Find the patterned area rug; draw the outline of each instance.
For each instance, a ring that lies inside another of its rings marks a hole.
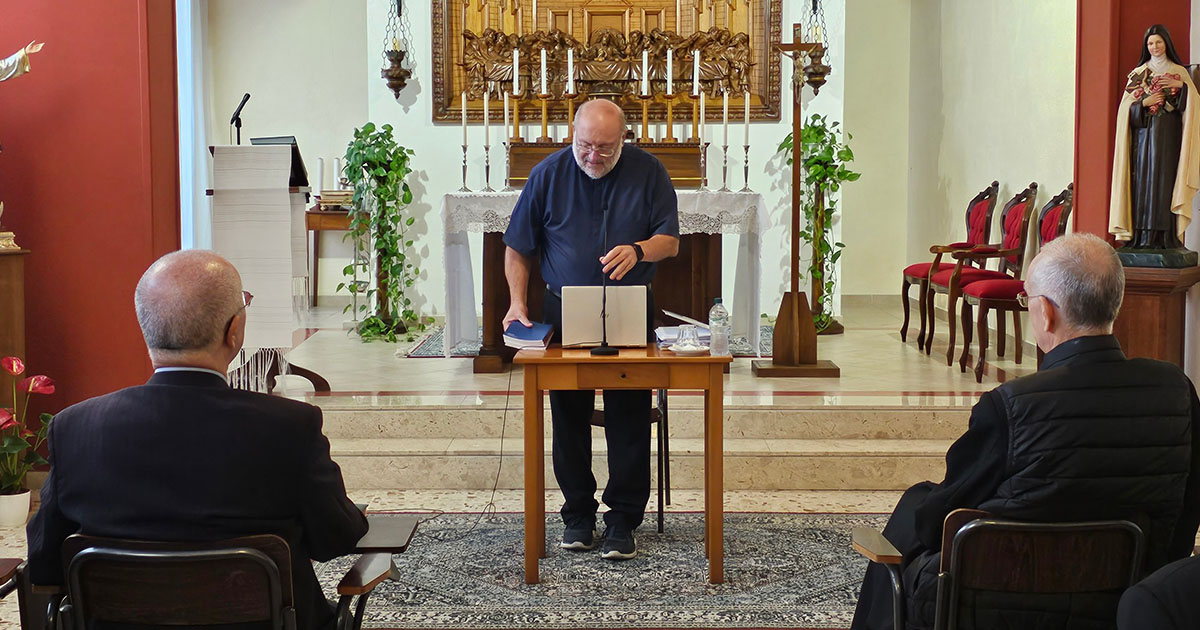
[[[601,559],[598,552],[567,552],[556,547],[563,528],[556,514],[548,518],[548,556],[541,561],[540,584],[526,585],[523,580],[523,514],[498,514],[478,520],[475,514],[444,514],[422,524],[408,552],[394,557],[402,579],[379,584],[369,602],[365,626],[381,628],[848,628],[867,561],[850,548],[850,531],[855,526],[883,527],[886,515],[728,513],[725,517],[725,584],[708,584],[702,536],[702,513],[670,513],[661,535],[648,522],[638,531],[639,557],[619,564]],[[327,593],[333,592],[337,581],[354,559],[349,557],[317,565],[318,576]]]
[[[440,326],[435,328],[411,350],[407,354],[407,358],[443,358],[444,338],[445,328]],[[760,328],[760,343],[761,357],[771,357],[773,350],[773,326],[763,325]],[[480,342],[463,342],[451,349],[451,357],[468,358],[479,355]],[[738,337],[731,340],[731,351],[734,357],[747,357],[754,356],[753,347],[745,337]]]

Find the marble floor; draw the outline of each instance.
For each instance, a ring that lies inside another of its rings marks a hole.
[[[846,299],[842,319],[848,331],[842,335],[819,338],[819,357],[837,362],[842,371],[840,379],[769,379],[752,376],[749,359],[735,359],[726,384],[726,407],[823,410],[893,408],[968,409],[982,393],[1001,381],[1034,371],[1034,359],[1027,346],[1024,363],[1017,365],[1011,356],[989,360],[983,383],[977,385],[972,374],[945,365],[946,340],[944,319],[931,356],[916,349],[914,324],[908,344],[901,342],[898,331],[902,319],[896,297]],[[363,343],[343,331],[340,308],[320,307],[308,312],[289,360],[324,375],[334,391],[317,397],[308,382],[293,376],[282,378],[277,393],[332,409],[413,408],[494,408],[505,403],[519,404],[520,373],[472,374],[470,359],[403,358],[415,342]],[[900,491],[848,491],[826,490],[750,491],[726,491],[726,511],[793,512],[890,512]],[[480,512],[492,505],[499,512],[522,511],[521,490],[350,490],[352,500],[368,503],[372,509],[424,512]],[[21,557],[25,552],[25,532],[21,529],[0,529],[0,556]],[[673,490],[671,511],[702,511],[703,490]],[[18,627],[15,595],[0,601],[0,630],[14,630]],[[684,408],[701,406],[701,397],[682,395],[673,404]],[[560,499],[556,491],[549,491],[546,499],[551,507]]]

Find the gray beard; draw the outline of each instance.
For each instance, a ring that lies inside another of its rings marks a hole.
[[[623,146],[623,141],[612,158],[611,164],[598,174],[593,174],[573,148],[573,156],[579,168],[590,178],[594,180],[602,178],[611,172],[618,162],[622,154]]]

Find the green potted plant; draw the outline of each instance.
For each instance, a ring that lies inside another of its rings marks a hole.
[[[841,332],[841,326],[833,319],[832,307],[836,278],[833,269],[846,245],[833,239],[832,226],[838,199],[833,194],[838,192],[843,183],[857,181],[861,174],[847,169],[846,164],[854,160],[852,149],[842,141],[838,122],[828,123],[826,116],[814,114],[801,129],[801,158],[806,189],[801,205],[805,220],[805,224],[798,237],[808,244],[813,253],[808,272],[813,281],[812,312],[817,333]],[[789,133],[777,149],[788,156],[787,165],[792,165],[794,135]]]
[[[52,394],[55,390],[54,381],[43,375],[32,376],[17,380],[25,371],[25,366],[20,358],[11,356],[0,359],[0,366],[12,377],[12,408],[0,408],[0,528],[23,526],[29,511],[31,494],[25,483],[27,474],[34,466],[45,465],[47,461],[38,451],[44,445],[53,414],[40,413],[37,431],[30,431],[26,422],[30,399],[35,394]],[[18,392],[23,394],[23,399],[18,397]]]
[[[406,234],[416,220],[405,212],[414,197],[405,178],[411,173],[410,161],[413,151],[398,144],[394,138],[392,125],[377,127],[368,121],[361,129],[355,129],[353,140],[348,144],[345,155],[345,177],[354,189],[353,203],[356,211],[352,213],[347,237],[355,242],[355,258],[343,271],[350,281],[338,284],[338,289],[367,298],[358,306],[354,317],[361,318],[356,330],[363,340],[382,339],[395,342],[399,333],[412,340],[416,331],[423,330],[432,319],[419,317],[412,307],[412,300],[406,293],[421,273],[410,250],[414,242]],[[372,257],[376,263],[376,286],[371,288],[369,279]],[[347,306],[347,312],[356,306],[352,304]]]

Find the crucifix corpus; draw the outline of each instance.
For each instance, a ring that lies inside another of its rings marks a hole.
[[[793,129],[792,198],[790,236],[790,290],[783,295],[774,330],[773,343],[773,357],[769,360],[756,360],[752,362],[753,373],[760,377],[815,377],[840,378],[840,368],[831,361],[817,359],[817,335],[806,294],[800,290],[800,250],[802,171],[801,153],[802,139],[801,89],[805,83],[813,87],[815,94],[824,83],[831,68],[822,63],[826,48],[819,42],[802,42],[801,24],[793,24],[793,43],[779,45],[778,50],[793,60]],[[820,222],[822,213],[818,212],[814,214]],[[812,228],[819,231],[823,227],[818,224]],[[801,66],[806,56],[810,63]]]

